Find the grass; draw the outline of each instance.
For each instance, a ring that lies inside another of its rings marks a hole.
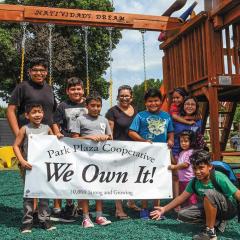
[[[83,240],[88,239],[95,240],[115,239],[124,240],[128,239],[135,240],[147,239],[174,240],[188,240],[192,239],[192,235],[197,233],[199,230],[199,226],[181,223],[178,222],[174,213],[167,214],[167,220],[163,221],[152,221],[154,220],[144,221],[139,219],[136,213],[126,210],[132,219],[123,221],[117,221],[114,217],[114,201],[108,201],[104,202],[105,209],[104,211],[113,223],[110,225],[105,227],[97,226],[91,229],[84,229],[80,226],[81,222],[80,219],[74,223],[68,224],[56,224],[57,230],[51,232],[47,232],[38,228],[34,228],[31,234],[24,235],[19,232],[19,228],[21,224],[22,212],[22,202],[23,186],[22,181],[17,171],[0,171],[0,183],[1,187],[0,196],[0,240],[21,239],[56,239],[61,240],[79,239]],[[224,235],[219,234],[218,240],[240,240],[240,224],[237,223],[237,219],[234,220],[230,221]],[[91,208],[93,211],[93,202],[91,202]]]

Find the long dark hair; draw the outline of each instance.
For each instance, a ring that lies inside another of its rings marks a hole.
[[[196,105],[196,109],[194,113],[193,112],[192,116],[196,115],[194,116],[198,116],[200,115],[199,110],[199,104],[196,98],[197,97],[191,96],[187,96],[186,98],[185,96],[183,103],[181,104],[180,111],[180,116],[186,116],[186,111],[185,113],[184,106],[185,102],[189,100],[189,99],[193,99],[195,101]]]

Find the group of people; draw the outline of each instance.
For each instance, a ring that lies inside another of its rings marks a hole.
[[[57,105],[54,96],[52,89],[46,82],[48,68],[44,59],[36,58],[31,60],[28,69],[29,79],[17,85],[10,98],[7,115],[11,127],[16,137],[13,147],[23,172],[23,179],[27,170],[31,170],[32,166],[27,160],[28,134],[40,134],[44,135],[53,134],[59,138],[68,137],[98,141],[114,140],[127,141],[140,141],[149,144],[153,142],[166,142],[172,153],[172,164],[167,168],[173,172],[173,184],[174,200],[165,206],[160,208],[160,200],[154,200],[155,210],[149,213],[147,200],[141,200],[141,208],[137,206],[133,200],[128,200],[127,207],[140,212],[140,217],[147,220],[150,216],[154,219],[164,219],[164,213],[174,208],[178,213],[178,219],[187,222],[205,222],[206,226],[203,231],[196,235],[193,239],[217,239],[216,232],[216,227],[223,232],[226,220],[233,218],[236,214],[236,199],[240,201],[240,192],[229,180],[224,174],[216,171],[216,179],[223,188],[223,193],[218,192],[211,183],[210,174],[212,170],[210,155],[206,149],[202,133],[202,122],[198,103],[196,98],[188,95],[186,91],[182,88],[175,89],[172,95],[172,102],[169,113],[161,111],[162,99],[161,92],[157,89],[149,89],[145,94],[144,99],[146,110],[138,113],[132,104],[133,94],[130,86],[124,85],[119,88],[117,98],[118,104],[108,110],[105,117],[101,116],[102,99],[98,94],[94,93],[88,96],[84,97],[83,83],[79,78],[73,77],[66,80],[66,91],[67,99]],[[69,198],[63,211],[61,200],[55,198],[51,218],[47,199],[39,199],[39,204],[37,212],[40,226],[47,230],[55,229],[49,219],[61,218],[70,221],[74,211],[82,211],[83,217],[82,226],[85,228],[94,227],[89,210],[89,204],[87,200],[79,200],[77,208]],[[24,214],[21,229],[22,233],[31,232],[35,208],[34,199],[24,198]],[[110,220],[103,216],[103,205],[101,200],[96,200],[96,224],[103,225],[111,224]],[[128,219],[121,200],[115,200],[116,209],[115,216],[119,219]]]

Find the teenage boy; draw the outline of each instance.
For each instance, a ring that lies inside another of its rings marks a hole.
[[[162,99],[161,92],[157,89],[151,89],[146,92],[144,98],[146,110],[138,113],[134,119],[129,129],[129,135],[132,139],[136,141],[147,142],[158,142],[167,143],[169,148],[173,147],[174,141],[174,132],[171,118],[169,114],[165,112],[161,111]],[[149,219],[149,213],[147,208],[148,206],[147,200],[142,200],[142,209],[140,212],[140,217],[144,219]],[[155,206],[159,205],[159,200],[155,200],[154,203]]]
[[[100,96],[96,94],[86,97],[86,107],[88,110],[88,114],[82,115],[77,119],[77,123],[73,126],[72,131],[72,137],[75,138],[86,139],[94,141],[104,141],[112,139],[112,135],[110,127],[107,119],[99,115],[101,111],[102,105],[102,100]],[[82,200],[83,214],[83,218],[82,227],[87,228],[94,227],[94,225],[90,218],[89,213],[89,209],[88,200]],[[103,217],[102,209],[103,205],[101,200],[96,200],[96,223],[103,226],[106,225],[111,224],[111,221]]]
[[[13,148],[16,155],[24,172],[24,180],[25,178],[25,170],[31,170],[32,168],[31,164],[27,160],[28,138],[29,134],[49,135],[53,135],[51,128],[47,125],[41,123],[44,115],[43,108],[40,104],[31,104],[26,106],[25,117],[29,120],[28,124],[23,126],[18,132]],[[24,215],[22,221],[22,225],[21,232],[26,233],[31,232],[33,224],[34,200],[33,198],[24,198],[23,201]],[[50,230],[56,229],[54,228],[49,220],[50,215],[49,214],[49,208],[47,199],[39,199],[38,216],[39,221],[40,225],[43,229]]]
[[[7,110],[7,116],[9,124],[15,136],[17,136],[18,132],[21,127],[30,121],[25,117],[25,109],[26,105],[33,103],[38,103],[42,105],[44,113],[43,121],[42,122],[50,126],[53,124],[53,113],[55,109],[56,105],[52,87],[46,83],[46,78],[48,74],[48,66],[46,62],[43,58],[33,58],[30,62],[28,66],[29,81],[24,81],[16,86],[10,98],[9,103]]]
[[[71,137],[71,127],[75,125],[78,117],[82,115],[87,113],[87,109],[85,107],[85,100],[83,97],[84,93],[83,84],[82,80],[76,77],[72,77],[66,80],[66,94],[68,99],[60,103],[57,108],[54,114],[54,118],[53,131],[55,135],[60,136]],[[64,211],[61,211],[61,200],[56,199],[54,202],[53,215],[52,213],[51,219],[57,221],[61,221],[65,222],[72,221],[72,217],[77,210],[74,205],[72,200],[67,200],[66,205]]]
[[[199,198],[199,203],[183,209],[178,212],[178,219],[184,222],[193,223],[205,223],[205,227],[203,231],[193,237],[194,240],[217,240],[216,231],[215,226],[219,230],[223,232],[226,224],[226,221],[235,217],[237,213],[237,204],[236,200],[240,202],[240,192],[228,178],[225,174],[217,171],[214,172],[216,182],[221,189],[222,193],[216,190],[211,180],[211,172],[213,168],[210,155],[206,150],[196,150],[190,158],[191,165],[192,164],[195,176],[195,180],[191,180],[182,194],[177,197],[164,207],[156,207],[156,210],[151,212],[150,214],[152,218],[158,220],[161,216],[163,214],[185,202],[195,191]]]

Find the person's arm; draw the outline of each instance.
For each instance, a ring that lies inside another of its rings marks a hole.
[[[172,114],[172,118],[176,121],[181,123],[189,125],[192,125],[196,122],[193,120],[188,119],[190,120],[188,120],[183,117],[180,116],[176,114]]]
[[[114,126],[114,121],[110,120],[108,120],[109,125],[112,132],[113,134]]]
[[[20,149],[20,147],[22,144],[24,139],[25,133],[26,132],[25,127],[22,127],[19,131],[14,143],[13,148],[14,152],[20,163],[22,167],[26,169],[31,170],[32,168],[31,164],[29,163],[23,158],[22,153]]]
[[[174,132],[170,132],[169,131],[168,136],[167,144],[169,148],[172,148],[174,144]]]
[[[19,127],[16,115],[17,106],[15,105],[8,105],[7,112],[7,117],[10,127],[12,130],[12,131],[16,138],[17,136],[19,131]]]
[[[180,170],[188,168],[190,164],[186,162],[178,164],[175,164],[177,165],[172,164],[167,168],[170,170]]]
[[[239,191],[238,189],[234,195],[236,199],[236,200],[240,202],[240,189]]]
[[[147,140],[141,137],[137,132],[130,130],[129,130],[128,134],[130,138],[134,140],[134,141],[145,142],[152,142],[149,140]]]
[[[155,210],[150,213],[150,215],[152,218],[153,219],[159,220],[163,214],[180,205],[186,201],[192,194],[185,191],[183,193],[174,199],[168,204],[163,207],[155,207]]]
[[[57,136],[57,138],[65,137],[64,136],[60,131],[58,124],[54,123],[52,126],[52,130],[53,134]]]

